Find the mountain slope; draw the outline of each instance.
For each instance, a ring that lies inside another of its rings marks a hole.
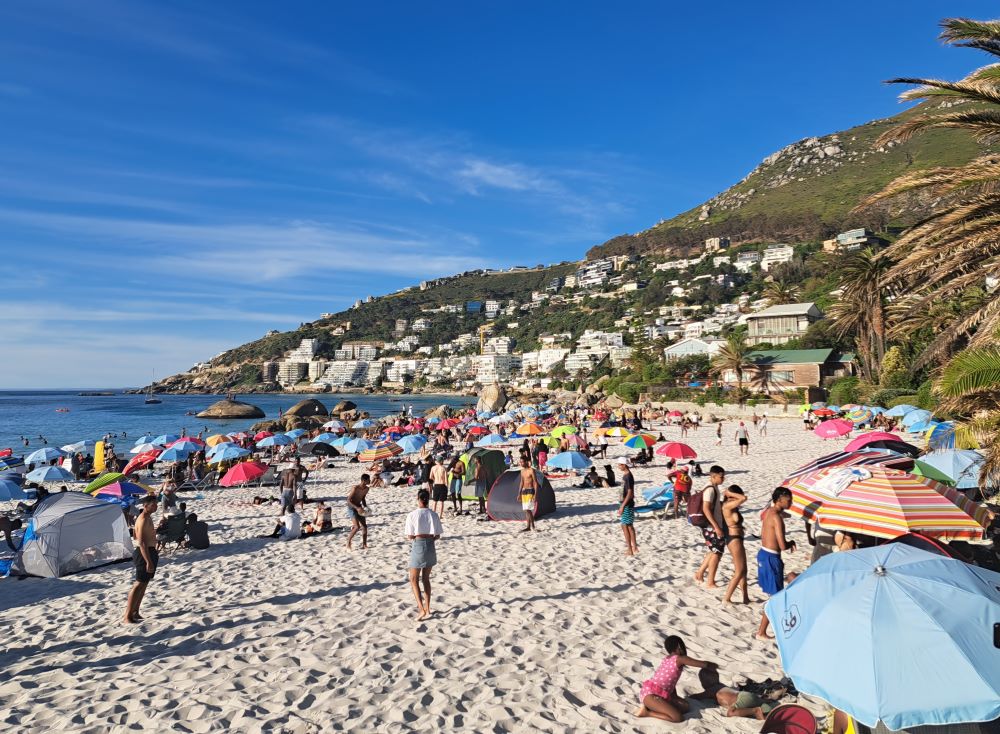
[[[885,146],[878,145],[877,138],[897,123],[921,113],[944,110],[955,103],[945,103],[932,107],[923,104],[892,117],[873,121],[841,132],[798,141],[767,157],[744,179],[702,205],[678,215],[636,235],[622,235],[589,250],[588,257],[594,259],[614,254],[663,251],[683,254],[709,236],[727,236],[736,241],[816,240],[855,226],[879,227],[888,223],[907,224],[931,203],[914,197],[894,202],[894,206],[853,215],[852,210],[866,197],[883,188],[891,180],[909,170],[963,164],[987,150],[962,131],[937,130],[922,134],[904,143]]]

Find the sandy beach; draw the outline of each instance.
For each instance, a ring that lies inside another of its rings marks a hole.
[[[691,577],[705,551],[701,534],[684,521],[637,520],[640,555],[627,558],[614,512],[619,489],[574,490],[571,479],[555,480],[558,512],[539,520],[540,533],[520,534],[521,525],[446,515],[434,573],[433,617],[418,624],[406,573],[409,544],[402,535],[405,514],[415,507],[413,489],[372,489],[369,550],[346,550],[344,531],[285,543],[253,536],[271,531],[278,505],[252,506],[253,489],[212,489],[188,505],[209,523],[213,547],[206,551],[180,550],[165,555],[142,609],[147,621],[134,627],[120,621],[133,571],[126,563],[62,578],[0,581],[2,619],[0,714],[7,725],[38,731],[420,731],[617,731],[758,732],[759,721],[727,719],[722,708],[697,703],[681,725],[633,718],[640,686],[661,660],[663,635],[681,634],[692,656],[718,662],[723,684],[782,676],[776,645],[754,639],[764,596],[755,583],[760,516],[771,491],[788,471],[842,444],[804,432],[798,420],[772,419],[767,438],[751,434],[750,456],[740,458],[733,436],[735,422],[725,423],[723,447],[716,447],[713,426],[705,427],[683,439],[697,450],[702,464],[721,463],[751,498],[745,506],[752,606],[722,607],[722,591],[695,586]],[[334,524],[347,527],[343,499],[362,467],[340,463],[309,478],[309,495],[334,501]],[[785,557],[788,571],[802,571],[809,558],[801,521],[788,524],[801,549]],[[638,491],[663,481],[665,465],[659,456],[655,466],[634,469]],[[695,671],[681,676],[680,693],[699,690]],[[727,554],[719,574],[723,587],[732,568]],[[630,452],[615,439],[608,458]],[[668,440],[680,440],[678,427],[663,429]]]

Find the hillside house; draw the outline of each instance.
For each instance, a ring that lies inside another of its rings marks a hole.
[[[747,358],[756,365],[767,368],[771,371],[770,380],[775,388],[783,390],[821,386],[824,379],[854,375],[853,354],[840,354],[832,349],[815,349],[811,350],[779,350],[751,352]],[[736,377],[734,371],[728,370],[722,373],[721,380],[724,384],[736,385]],[[744,374],[744,383],[752,382],[752,374]]]
[[[748,331],[747,343],[752,346],[763,343],[782,344],[804,335],[811,324],[823,318],[822,312],[811,302],[771,306],[760,311],[746,316]]]

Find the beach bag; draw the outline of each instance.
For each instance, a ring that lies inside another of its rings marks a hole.
[[[687,517],[689,524],[698,527],[704,527],[708,525],[704,514],[703,501],[704,490],[691,494],[686,506]]]

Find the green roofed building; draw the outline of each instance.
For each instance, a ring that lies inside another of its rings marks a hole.
[[[772,350],[751,352],[747,358],[760,369],[767,369],[770,373],[770,379],[775,388],[790,389],[804,387],[820,387],[825,379],[854,375],[854,355],[849,353],[840,353],[832,349],[809,349],[807,350]],[[735,373],[728,370],[722,374],[722,382],[731,385],[736,385]],[[744,382],[749,381],[750,375],[745,375]]]

